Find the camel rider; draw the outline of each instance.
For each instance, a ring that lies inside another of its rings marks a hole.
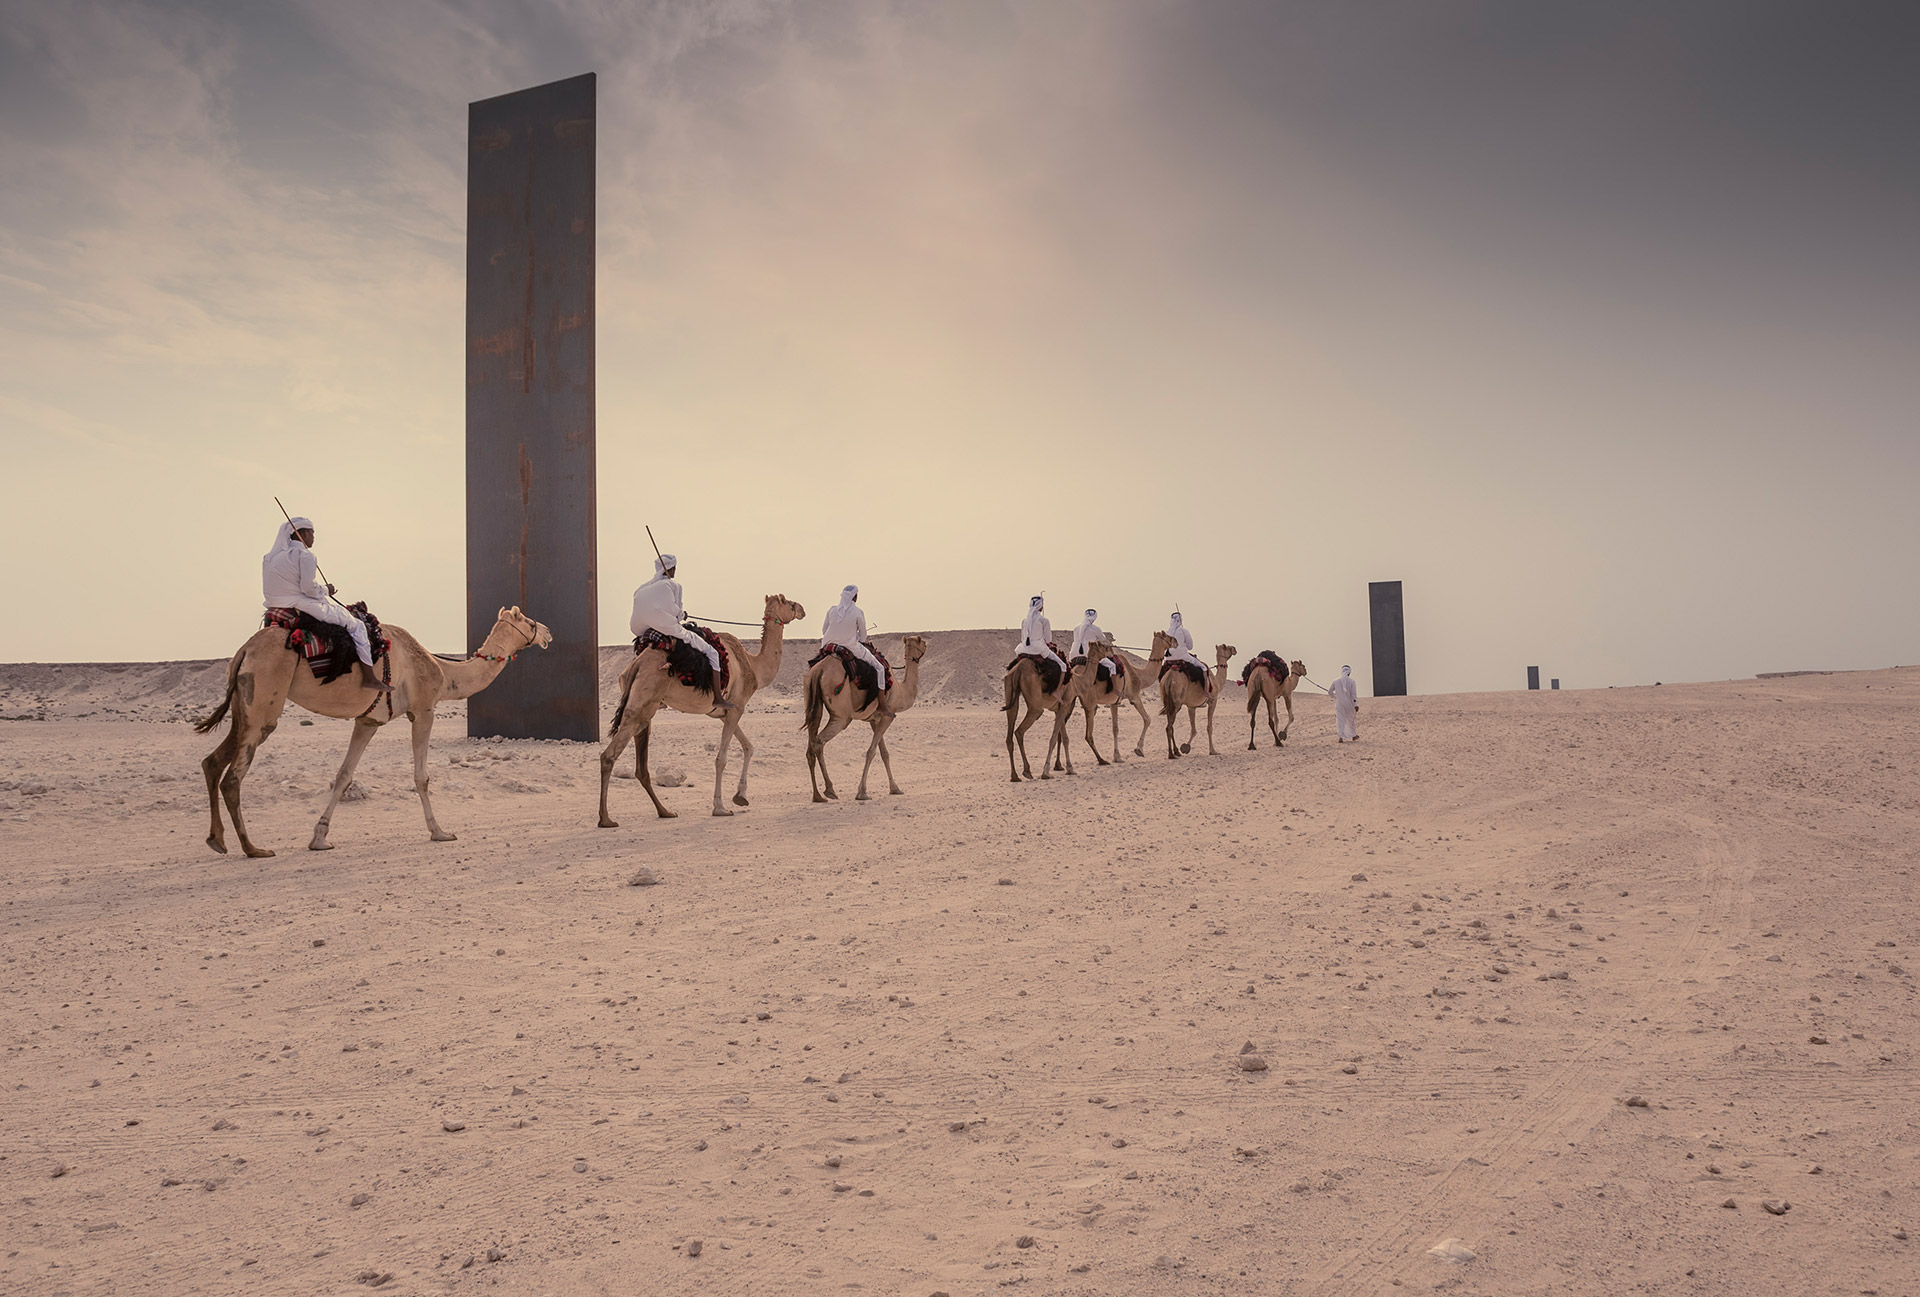
[[[1168,661],[1177,661],[1189,663],[1200,668],[1203,673],[1207,670],[1206,665],[1194,654],[1192,637],[1183,624],[1181,613],[1177,611],[1171,614],[1167,633],[1173,643],[1167,657]]]
[[[718,650],[703,638],[686,628],[681,586],[675,579],[677,560],[674,554],[661,554],[656,559],[654,577],[634,591],[630,630],[636,638],[649,629],[682,641],[701,651],[711,664],[716,708],[725,709],[733,706],[719,696],[721,665]]]
[[[864,614],[857,604],[859,593],[857,585],[849,584],[843,588],[839,602],[827,611],[822,628],[822,651],[838,646],[873,668],[879,691],[879,711],[886,716],[894,714],[887,708],[884,694],[891,687],[890,673],[869,646],[869,636]]]
[[[1029,611],[1022,625],[1022,638],[1015,652],[1015,656],[1031,656],[1052,661],[1058,665],[1063,675],[1068,671],[1067,665],[1054,650],[1051,643],[1052,632],[1049,619],[1044,615],[1044,597],[1040,595],[1031,596]]]
[[[1342,667],[1342,674],[1326,692],[1335,700],[1338,737],[1339,742],[1357,741],[1357,686],[1352,678],[1350,664]]]
[[[262,558],[263,602],[268,609],[294,609],[320,622],[347,630],[357,656],[359,680],[362,687],[385,693],[389,688],[374,671],[369,637],[364,623],[332,599],[336,587],[319,581],[317,561],[311,551],[316,536],[312,522],[304,517],[293,517],[279,526],[274,545]]]
[[[1097,609],[1087,608],[1083,620],[1075,630],[1069,653],[1069,661],[1077,665],[1084,662],[1088,655],[1089,644],[1110,643],[1110,638],[1096,623]],[[1113,673],[1113,663],[1111,658],[1102,660],[1100,671],[1102,678],[1110,678]]]

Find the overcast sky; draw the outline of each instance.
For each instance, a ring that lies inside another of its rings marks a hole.
[[[1300,656],[1322,682],[1348,661],[1367,684],[1366,582],[1404,579],[1414,692],[1518,687],[1530,662],[1573,687],[1920,662],[1920,252],[1920,7],[1905,3],[1046,3],[425,3],[134,4],[0,0],[0,439],[6,479],[0,661],[225,656],[258,624],[258,561],[276,526],[275,493],[320,525],[320,560],[344,592],[445,650],[464,646],[463,309],[466,103],[588,70],[599,73],[599,405],[601,641],[623,640],[629,592],[651,569],[643,521],[680,555],[689,608],[712,617],[757,617],[762,593],[784,591],[818,615],[851,580],[880,630],[1014,625],[1038,589],[1063,629],[1091,602],[1125,643],[1142,644],[1177,600],[1197,641]]]

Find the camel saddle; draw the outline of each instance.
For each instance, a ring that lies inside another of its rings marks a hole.
[[[353,670],[357,663],[357,655],[348,628],[321,621],[297,609],[279,607],[266,609],[262,628],[283,628],[288,631],[286,647],[300,654],[319,683],[326,684]],[[379,619],[369,612],[364,601],[347,606],[347,611],[365,624],[372,657],[376,664],[390,652],[391,640],[383,634]]]
[[[1180,670],[1194,683],[1204,686],[1208,684],[1208,673],[1199,665],[1187,661],[1169,658],[1163,661],[1158,678],[1163,679],[1170,671]]]
[[[683,623],[687,629],[703,638],[717,650],[720,661],[720,678],[716,690],[712,665],[704,653],[685,641],[650,628],[634,639],[633,645],[636,655],[650,648],[661,648],[667,655],[669,672],[690,688],[711,694],[717,698],[724,696],[730,684],[730,654],[717,633],[694,623]]]
[[[825,645],[807,664],[809,668],[829,657],[838,657],[847,675],[859,690],[870,695],[880,692],[883,687],[878,680],[875,668],[857,657],[845,645]],[[868,642],[864,645],[886,667],[889,687],[894,673],[891,664],[872,643]]]
[[[1096,678],[1103,680],[1124,679],[1125,668],[1123,660],[1113,657],[1109,657],[1101,660]],[[1084,654],[1071,659],[1069,663],[1070,667],[1077,668],[1084,666],[1087,660]]]
[[[1284,683],[1289,676],[1290,668],[1281,656],[1270,650],[1263,650],[1247,663],[1241,675],[1241,684],[1246,685],[1255,667],[1264,665],[1279,683]]]
[[[1007,670],[1012,671],[1025,658],[1032,661],[1039,673],[1042,692],[1050,694],[1058,690],[1062,677],[1062,669],[1055,660],[1034,654],[1016,655],[1007,665]],[[1059,655],[1058,645],[1050,645],[1056,655]]]

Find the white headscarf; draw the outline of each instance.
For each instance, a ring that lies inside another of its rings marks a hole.
[[[1351,677],[1352,670],[1350,665],[1343,665],[1342,670],[1343,676]]]
[[[313,523],[305,517],[294,517],[280,524],[274,542],[266,557],[270,557],[286,547],[290,541],[294,541],[294,535],[297,531],[313,529]]]
[[[672,554],[661,554],[656,557],[655,574],[656,578],[664,577],[668,571],[677,569],[677,557]]]
[[[1170,615],[1169,632],[1171,634],[1182,626],[1182,615],[1177,611]]]
[[[1040,611],[1044,609],[1044,595],[1035,595],[1030,598],[1030,612],[1035,611]]]
[[[1092,625],[1095,621],[1097,617],[1097,610],[1092,608],[1085,609],[1084,620],[1084,624],[1088,625]]]
[[[849,584],[843,587],[839,603],[844,608],[858,601],[859,591],[857,585]]]

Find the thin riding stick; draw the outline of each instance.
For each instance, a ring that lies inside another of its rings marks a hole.
[[[291,528],[292,522],[291,517],[276,495],[274,498],[277,506],[281,508],[284,517]],[[331,582],[327,581],[323,570],[319,565],[316,556],[316,571],[323,582],[331,587]],[[329,598],[344,608],[347,606],[329,589]]]

